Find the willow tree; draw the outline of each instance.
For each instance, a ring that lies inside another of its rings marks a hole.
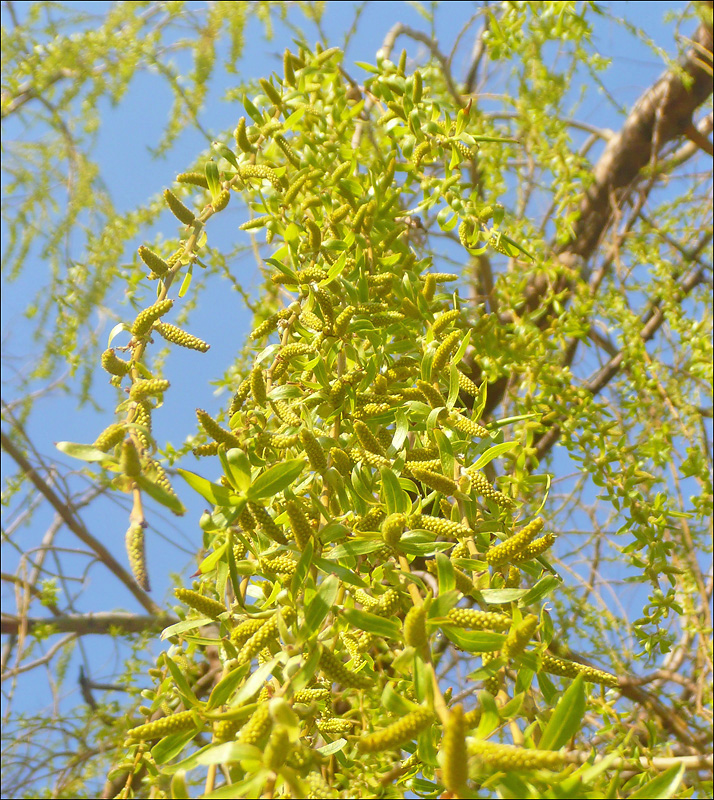
[[[711,232],[710,165],[697,162],[710,145],[711,4],[699,4],[683,52],[623,118],[619,132],[580,122],[564,110],[571,84],[586,74],[600,83],[607,64],[592,45],[593,6],[507,4],[479,9],[446,57],[434,34],[397,23],[373,59],[352,65],[322,32],[319,6],[306,9],[321,41],[311,46],[305,33],[285,50],[280,70],[228,91],[243,107],[230,131],[211,136],[211,111],[201,112],[224,30],[230,31],[235,65],[248,9],[231,3],[186,10],[182,4],[116,7],[100,28],[76,34],[27,49],[40,15],[12,21],[5,116],[43,107],[42,123],[66,138],[74,200],[58,228],[38,225],[53,215],[50,151],[33,168],[14,160],[14,190],[33,190],[8,206],[7,274],[14,276],[41,243],[52,260],[53,283],[31,310],[40,311],[48,347],[29,381],[48,381],[70,354],[80,399],[105,397],[93,378],[100,363],[114,392],[115,415],[58,450],[79,460],[94,488],[77,496],[56,479],[26,432],[33,396],[4,405],[3,449],[19,468],[5,489],[13,513],[3,546],[17,545],[17,531],[38,491],[58,515],[39,550],[23,546],[15,576],[18,610],[3,617],[5,676],[14,680],[46,663],[61,681],[82,635],[108,634],[134,653],[108,686],[81,672],[82,706],[55,715],[48,747],[82,739],[78,752],[53,756],[54,795],[92,794],[95,776],[107,775],[103,796],[321,797],[430,796],[681,796],[708,792],[711,654],[707,649],[711,584],[702,554],[710,548]],[[76,142],[67,119],[78,92],[87,108],[109,89],[118,101],[135,69],[157,67],[177,93],[177,112],[158,150],[168,149],[184,125],[194,125],[212,141],[147,207],[121,217]],[[210,348],[191,322],[212,283],[223,281],[242,292],[254,317],[239,355],[225,347],[223,408],[210,413],[208,386],[176,393],[165,373],[182,348],[197,360]],[[65,525],[148,613],[80,611],[55,534]],[[192,582],[163,599],[148,596],[162,564],[146,560],[144,547],[164,509],[202,538]],[[110,524],[125,533],[126,555],[84,524],[80,507],[110,493],[126,500]],[[116,310],[105,349],[94,335],[74,343],[117,282],[127,285],[137,308]],[[20,748],[48,719],[17,716],[12,727],[12,788],[17,795],[38,753]],[[178,450],[155,433],[163,413],[189,402],[196,408],[196,431],[173,431],[187,442]],[[256,301],[238,280],[233,263],[243,250],[257,255],[264,278]],[[168,62],[166,48],[190,46],[196,59],[188,89]],[[84,258],[67,269],[59,243],[81,224]],[[163,238],[136,240],[165,208],[172,216]],[[473,50],[461,76],[452,67],[459,42],[470,37]],[[196,37],[170,45],[172,24],[189,20]],[[122,705],[107,693],[124,681],[135,687]],[[207,508],[201,516],[185,512],[193,492]],[[217,232],[225,219],[233,220],[228,248]],[[45,579],[47,553],[54,555],[55,584]],[[48,605],[53,616],[39,616],[32,603]],[[255,7],[266,23],[275,9]]]

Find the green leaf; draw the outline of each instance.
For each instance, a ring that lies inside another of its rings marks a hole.
[[[223,557],[228,547],[228,542],[224,542],[218,549],[208,555],[201,563],[198,570],[203,574],[209,573],[215,569],[217,564]]]
[[[243,95],[243,105],[246,111],[251,118],[259,125],[263,125],[265,121],[259,111],[247,96],[248,95]]]
[[[221,187],[218,167],[214,160],[210,159],[206,162],[205,169],[205,174],[209,190],[210,190],[213,201],[217,198],[221,191]]]
[[[539,749],[550,750],[557,750],[566,745],[570,740],[581,728],[581,724],[586,708],[587,698],[582,675],[578,675],[559,700],[542,735],[539,745]]]
[[[367,632],[390,639],[398,641],[401,639],[401,628],[399,624],[393,620],[378,616],[369,612],[352,608],[342,608],[339,616],[344,618],[353,625]]]
[[[307,107],[303,106],[295,111],[287,117],[283,124],[282,131],[286,132],[290,130],[301,120],[305,113]]]
[[[431,604],[429,611],[429,618],[445,617],[452,608],[456,607],[461,597],[460,593],[455,590],[442,593],[440,585],[440,592],[438,596]],[[437,554],[437,558],[441,555],[445,557],[441,554]]]
[[[305,613],[305,620],[300,632],[303,639],[308,639],[316,632],[323,621],[332,610],[340,588],[340,582],[336,575],[330,573],[322,582],[318,591],[311,601]]]
[[[186,678],[183,674],[179,666],[172,660],[168,654],[164,654],[165,663],[168,667],[176,687],[186,700],[189,707],[197,707],[201,705],[198,699],[191,688]]]
[[[480,691],[477,696],[480,704],[481,714],[475,736],[477,740],[484,739],[492,733],[497,728],[500,723],[500,718],[499,711],[494,698],[488,691]]]
[[[300,475],[304,468],[306,463],[305,459],[290,459],[268,469],[253,482],[246,494],[248,500],[256,500],[274,496],[287,487]]]
[[[242,450],[238,448],[232,448],[225,453],[225,457],[221,459],[225,474],[237,491],[244,493],[248,491],[251,481],[251,465],[248,455]],[[223,450],[219,447],[219,456]]]
[[[244,501],[236,496],[231,494],[225,487],[211,482],[204,478],[192,472],[180,468],[176,471],[193,489],[205,499],[215,505],[221,506],[236,505],[236,500]]]
[[[218,707],[227,703],[230,697],[240,684],[244,677],[242,673],[238,668],[230,672],[216,684],[211,693],[207,702],[206,709],[208,711]]]
[[[467,631],[442,623],[441,628],[445,635],[460,648],[469,653],[492,652],[501,649],[507,637],[503,634],[483,631]]]
[[[74,458],[88,462],[109,462],[115,464],[119,463],[114,457],[106,452],[100,450],[93,446],[65,441],[55,442],[55,447],[61,452]]]
[[[454,590],[455,586],[455,578],[453,565],[448,557],[443,553],[437,553],[436,557],[437,575],[440,596]]]
[[[629,798],[636,799],[645,798],[653,800],[663,800],[667,798],[671,798],[675,796],[684,776],[685,770],[685,764],[681,764],[673,766],[661,774],[657,776],[634,792],[629,794]]]
[[[168,508],[177,515],[181,516],[185,513],[186,509],[177,497],[169,492],[161,486],[151,481],[142,474],[135,479],[140,488],[144,490],[150,497],[160,504]]]
[[[509,452],[521,445],[517,442],[504,442],[499,444],[494,445],[484,452],[473,465],[470,466],[469,469],[478,470],[504,453]]]
[[[562,581],[558,578],[552,575],[547,575],[540,580],[521,598],[520,605],[527,606],[536,604],[560,585]]]
[[[179,290],[178,295],[181,298],[185,296],[189,289],[192,281],[193,267],[193,262],[188,267],[186,274],[184,277]]]
[[[387,514],[400,513],[406,512],[410,506],[410,502],[408,497],[401,487],[399,480],[393,470],[387,467],[382,467],[380,471],[382,482],[382,494],[387,510]]]

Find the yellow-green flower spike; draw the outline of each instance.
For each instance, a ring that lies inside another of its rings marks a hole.
[[[428,643],[426,624],[427,611],[425,606],[422,604],[417,606],[413,606],[408,612],[404,621],[404,634],[406,644],[417,649],[423,649]]]
[[[150,330],[152,326],[159,318],[167,313],[173,307],[173,300],[169,298],[157,302],[140,312],[137,316],[132,326],[132,334],[136,337],[140,338],[146,335]]]
[[[286,509],[290,523],[298,547],[302,552],[312,538],[312,529],[307,517],[299,503],[294,500],[288,500],[286,504]]]
[[[125,541],[128,559],[136,584],[145,591],[150,591],[150,587],[147,569],[145,553],[145,535],[143,526],[139,524],[131,524],[126,533]]]
[[[559,676],[574,678],[581,674],[585,680],[592,683],[597,683],[612,688],[619,688],[619,679],[614,675],[598,669],[563,659],[552,656],[547,653],[543,653],[542,670],[547,673]]]
[[[368,512],[358,520],[354,526],[356,530],[365,531],[376,531],[382,520],[386,515],[385,511],[380,507],[375,507]]]
[[[435,336],[437,336],[449,326],[453,322],[458,319],[460,315],[460,311],[456,309],[452,309],[445,312],[432,323],[432,330]]]
[[[364,689],[370,688],[373,684],[373,680],[363,671],[356,673],[347,670],[341,661],[332,653],[322,646],[320,658],[320,668],[327,678],[332,682],[336,682],[347,688]]]
[[[149,396],[153,396],[161,394],[169,388],[170,384],[168,380],[164,379],[141,379],[134,381],[130,390],[130,398],[133,400],[141,400]]]
[[[406,516],[402,513],[395,513],[390,515],[382,522],[381,529],[383,540],[391,547],[396,547],[404,530],[406,523]]]
[[[374,611],[376,613],[381,616],[393,616],[399,610],[400,602],[400,598],[399,594],[395,589],[390,587],[379,597],[378,604]]]
[[[244,152],[247,153],[253,152],[254,149],[251,144],[247,136],[246,127],[246,122],[245,117],[241,117],[235,130],[234,135],[237,147]]]
[[[510,660],[520,655],[531,640],[538,626],[538,617],[530,613],[519,625],[514,625],[506,639],[501,651],[503,657]]]
[[[114,423],[106,428],[97,438],[92,446],[104,452],[108,452],[123,440],[126,433],[126,429],[122,423]]]
[[[467,470],[469,476],[473,483],[473,488],[482,496],[493,501],[499,508],[508,508],[513,506],[513,501],[502,493],[493,488],[486,477],[482,473],[477,471]]]
[[[450,361],[452,354],[456,348],[461,338],[461,331],[453,331],[442,342],[437,349],[432,364],[432,375],[438,376]]]
[[[164,190],[164,198],[171,211],[177,219],[185,225],[189,225],[193,223],[195,218],[193,212],[184,205],[173,192],[168,189]]]
[[[153,276],[158,277],[163,277],[170,269],[169,264],[147,247],[141,245],[138,249],[138,253],[142,261],[151,269]]]
[[[412,156],[415,171],[418,171],[422,162],[429,152],[431,148],[431,143],[428,141],[424,141],[415,147]]]
[[[423,483],[429,488],[448,496],[456,493],[458,487],[455,481],[439,473],[430,470],[413,467],[410,470],[415,479]]]
[[[316,726],[321,733],[341,734],[350,733],[357,722],[350,720],[344,720],[336,718],[329,718],[317,720]]]
[[[268,733],[272,726],[272,721],[270,713],[270,707],[268,703],[262,703],[258,707],[242,728],[239,736],[238,741],[244,744],[250,744],[255,745],[263,739]]]
[[[381,456],[386,456],[385,450],[373,434],[368,426],[363,422],[356,420],[354,423],[354,431],[363,449]]]
[[[538,769],[546,769],[554,771],[560,771],[565,764],[564,755],[557,751],[535,750],[530,750],[520,747],[483,741],[471,741],[468,745],[468,751],[471,756],[476,756],[484,769],[490,772],[503,771],[509,772],[514,771]]]
[[[307,455],[312,469],[318,472],[323,472],[327,467],[327,462],[325,454],[322,447],[313,433],[305,428],[300,431],[300,440]]]
[[[512,563],[513,558],[521,553],[531,542],[536,537],[543,527],[544,523],[542,517],[538,517],[518,532],[503,542],[489,549],[485,555],[485,560],[492,566],[500,566],[504,564]]]
[[[265,624],[267,620],[263,618],[259,619],[251,618],[240,623],[231,633],[230,637],[232,642],[237,645],[242,645],[251,637]]]
[[[466,786],[468,778],[468,756],[466,744],[466,735],[467,727],[465,722],[463,709],[461,705],[456,705],[449,713],[445,724],[441,750],[442,754],[442,778],[447,789],[454,796],[464,798],[470,796]]]
[[[479,424],[468,418],[463,416],[457,412],[452,411],[446,419],[446,425],[453,428],[459,432],[465,434],[470,437],[486,438],[489,434],[488,430]]]
[[[251,392],[256,403],[261,406],[265,406],[267,403],[267,389],[262,369],[257,365],[251,370],[250,379]]]
[[[303,703],[307,704],[313,702],[325,702],[330,700],[332,696],[332,692],[328,688],[322,687],[317,687],[313,688],[307,688],[295,692],[292,699],[296,703]]]
[[[469,528],[461,524],[441,517],[435,517],[422,514],[410,516],[409,523],[412,528],[419,528],[434,532],[445,538],[458,538],[469,537],[473,534]]]
[[[205,457],[214,456],[218,454],[218,443],[214,442],[206,444],[199,445],[192,449],[193,455],[197,457]]]
[[[434,408],[442,407],[446,405],[446,401],[439,390],[429,382],[420,379],[416,381],[417,387],[427,398],[430,405]]]
[[[415,739],[419,733],[434,722],[434,714],[425,708],[420,708],[408,714],[400,720],[380,731],[366,736],[359,739],[357,744],[360,751],[369,753],[382,752],[392,749]]]
[[[271,732],[270,738],[265,749],[263,763],[266,769],[276,772],[283,766],[291,748],[289,732],[285,726],[279,725],[274,728]]]
[[[247,507],[264,534],[273,541],[279,544],[287,544],[288,542],[286,538],[265,507],[254,502],[249,501]]]
[[[553,544],[556,537],[554,533],[550,532],[542,537],[533,541],[526,547],[518,553],[511,559],[511,563],[516,564],[531,560],[548,550]]]
[[[165,340],[183,347],[201,352],[207,352],[211,346],[201,339],[186,332],[176,326],[166,323],[155,323],[154,328]]]
[[[195,729],[197,725],[193,711],[189,710],[167,716],[131,729],[127,733],[128,738],[132,740],[142,741],[161,738],[172,734]]]
[[[226,605],[220,602],[204,596],[194,591],[184,588],[176,588],[173,593],[180,601],[204,615],[216,619],[223,613],[227,611]]]
[[[218,742],[226,742],[234,740],[238,731],[240,730],[243,724],[243,720],[216,720],[213,724],[213,730],[214,740]]]
[[[248,662],[258,655],[265,646],[278,638],[278,616],[276,613],[262,625],[244,644],[237,656],[237,663],[242,664]],[[281,612],[284,621],[288,624],[294,619],[295,613],[291,608],[283,608]]]
[[[258,178],[268,180],[276,189],[280,189],[280,181],[275,171],[270,168],[263,165],[247,164],[241,164],[239,171],[241,179]]]
[[[230,448],[240,447],[240,440],[229,431],[224,429],[203,409],[196,409],[196,414],[200,424],[209,436],[219,443],[223,443]]]
[[[457,370],[458,381],[460,390],[473,397],[479,397],[480,393],[477,385],[460,371]]]
[[[216,199],[212,201],[211,205],[216,213],[220,212],[226,208],[230,200],[230,191],[227,189],[223,189],[218,195]]]
[[[205,173],[197,172],[185,172],[177,175],[176,180],[178,183],[182,183],[199,186],[204,189],[208,189],[208,185]]]
[[[281,575],[293,575],[296,570],[296,563],[289,555],[279,555],[269,559],[261,559],[260,563],[263,571],[270,574]]]
[[[489,630],[498,632],[508,630],[511,625],[511,619],[508,615],[492,612],[486,612],[475,609],[465,608],[452,608],[447,615],[450,624],[460,627],[476,630]]]
[[[228,420],[238,411],[239,411],[251,391],[250,380],[247,379],[242,382],[232,398],[228,413]]]

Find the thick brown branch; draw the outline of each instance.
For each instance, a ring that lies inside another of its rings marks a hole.
[[[103,612],[83,614],[63,615],[46,618],[30,618],[24,619],[11,615],[2,615],[0,633],[5,634],[16,634],[25,623],[29,634],[34,628],[51,626],[52,630],[58,633],[74,633],[81,635],[107,634],[112,629],[119,629],[127,633],[141,633],[149,631],[160,631],[179,620],[164,612],[156,615],[139,615],[126,612]]]

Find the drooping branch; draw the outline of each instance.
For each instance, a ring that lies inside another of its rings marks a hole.
[[[11,439],[3,432],[0,436],[2,447],[15,461],[25,474],[61,517],[70,530],[88,547],[96,554],[99,559],[129,590],[149,613],[158,615],[162,612],[161,608],[138,586],[132,577],[101,542],[91,535],[84,525],[66,504],[38,473]]]

